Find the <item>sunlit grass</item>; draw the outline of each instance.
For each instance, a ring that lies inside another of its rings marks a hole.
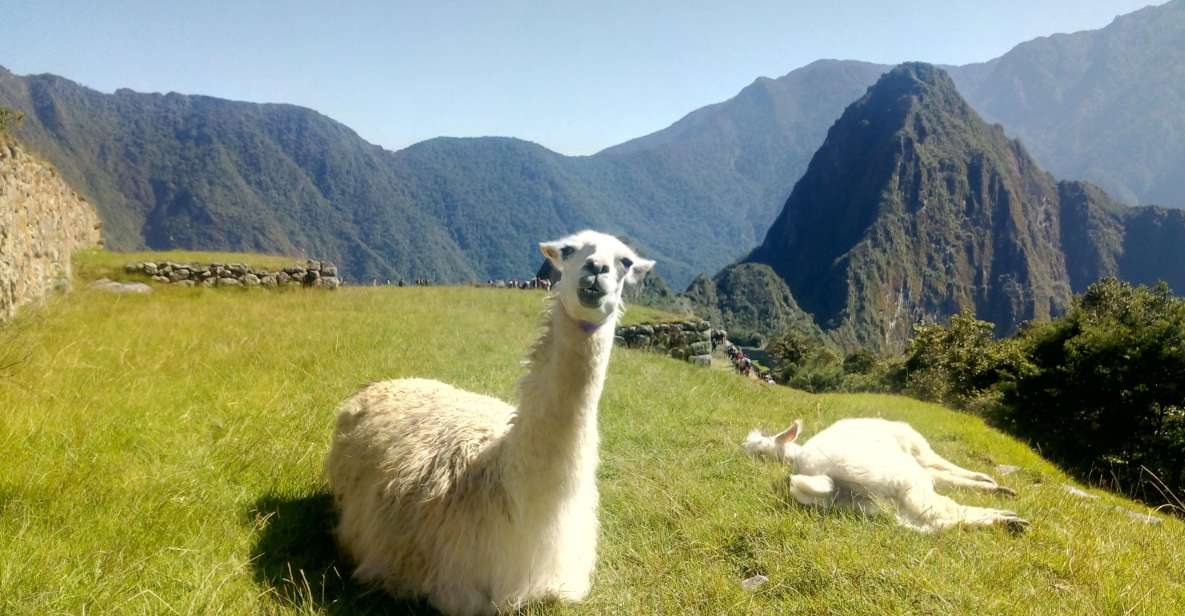
[[[545,296],[538,292],[459,288],[344,288],[334,292],[159,288],[152,296],[111,296],[79,286],[76,292],[0,327],[0,367],[0,403],[0,613],[347,613],[409,609],[347,583],[328,534],[333,519],[320,476],[336,403],[367,381],[403,376],[428,376],[510,400]],[[927,613],[1175,613],[1185,596],[1185,569],[1177,555],[1184,525],[1173,518],[1151,526],[1127,516],[1141,506],[1108,494],[1087,501],[1063,491],[1068,479],[1029,449],[966,415],[900,397],[864,395],[813,395],[760,384],[644,352],[615,350],[602,405],[602,542],[593,593],[583,605],[535,607],[537,613],[838,613],[842,614]],[[751,427],[777,428],[804,416],[808,437],[838,417],[870,415],[911,421],[939,451],[960,465],[988,471],[999,462],[1024,467],[1003,481],[1021,493],[1012,501],[960,490],[950,493],[962,503],[1013,507],[1034,523],[1023,536],[996,530],[920,535],[898,527],[891,518],[809,511],[784,502],[775,488],[786,469],[740,455],[737,444]],[[739,581],[758,572],[771,580],[755,592],[743,592]],[[118,270],[129,258],[98,253],[90,263]],[[661,313],[631,308],[630,320],[654,320]]]

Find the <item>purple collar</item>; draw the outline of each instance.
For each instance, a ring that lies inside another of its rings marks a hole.
[[[587,334],[591,334],[595,332],[600,327],[601,323],[593,323],[588,321],[580,320],[579,325],[582,331]]]

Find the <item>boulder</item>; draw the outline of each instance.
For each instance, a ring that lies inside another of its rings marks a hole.
[[[143,273],[149,276],[154,276],[158,274],[158,269],[155,263],[147,262],[143,264],[142,269]]]
[[[693,364],[699,366],[706,367],[710,367],[712,359],[710,355],[695,355],[690,357],[688,361]]]
[[[259,277],[252,273],[248,273],[243,276],[242,282],[246,286],[252,286],[250,287],[258,286],[262,283]]]
[[[228,287],[241,286],[240,281],[235,278],[229,277],[219,277],[216,283],[218,287]]]
[[[709,342],[703,341],[693,343],[688,347],[690,352],[694,355],[700,356],[701,355],[710,355],[711,351],[711,346]]]
[[[338,288],[341,284],[340,280],[335,277],[325,277],[320,279],[321,283],[324,288],[333,290]]]

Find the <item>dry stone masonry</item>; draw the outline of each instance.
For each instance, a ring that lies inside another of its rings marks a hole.
[[[125,267],[125,272],[149,276],[154,282],[183,286],[226,287],[308,287],[335,289],[341,285],[336,266],[328,261],[307,260],[303,265],[297,264],[275,271],[252,267],[242,263],[232,263],[226,264],[214,263],[206,265],[166,261],[129,263]]]
[[[650,323],[617,327],[615,343],[620,346],[652,350],[705,367],[711,365],[711,326],[709,322],[700,320],[690,320],[682,322]]]
[[[19,306],[40,300],[55,289],[68,289],[72,275],[71,254],[78,249],[98,246],[100,242],[100,222],[92,206],[70,188],[49,164],[31,155],[10,139],[0,136],[0,321],[11,318]]]

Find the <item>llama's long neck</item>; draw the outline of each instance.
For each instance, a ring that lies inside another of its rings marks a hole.
[[[514,483],[527,490],[547,494],[562,494],[595,480],[598,447],[597,412],[614,337],[615,315],[596,327],[573,320],[557,302],[545,317],[545,331],[529,353],[529,372],[520,381],[517,413],[506,439],[503,462]]]

